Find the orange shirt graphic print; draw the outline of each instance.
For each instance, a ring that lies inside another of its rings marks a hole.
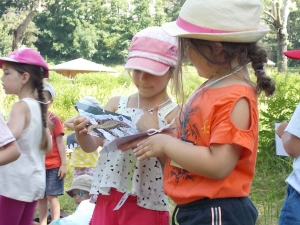
[[[208,120],[206,119],[204,123],[203,124],[202,128],[201,129],[203,134],[205,135],[206,134],[210,134],[210,125],[207,125]]]

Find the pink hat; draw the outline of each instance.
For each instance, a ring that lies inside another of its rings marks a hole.
[[[32,49],[28,48],[21,48],[11,53],[6,57],[0,57],[0,68],[2,68],[3,62],[7,61],[8,62],[12,62],[21,63],[43,67],[45,71],[44,77],[47,78],[49,77],[49,69],[47,64],[39,53]]]
[[[133,38],[129,49],[128,60],[125,66],[125,69],[139,70],[147,72],[154,75],[161,76],[165,74],[169,69],[171,67],[175,67],[177,60],[177,38],[169,36],[161,27],[156,27],[147,28],[137,33]]]
[[[293,50],[289,51],[286,51],[282,53],[287,57],[291,59],[298,60],[300,60],[300,50]]]

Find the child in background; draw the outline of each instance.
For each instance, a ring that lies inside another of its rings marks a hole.
[[[163,192],[162,183],[163,176],[162,171],[165,159],[153,157],[146,161],[142,162],[137,161],[131,151],[122,152],[116,149],[116,151],[112,151],[101,155],[97,166],[91,191],[91,194],[98,194],[95,210],[91,221],[91,225],[117,225],[136,224],[151,225],[156,224],[165,225],[169,225],[169,216],[168,199]],[[117,96],[110,99],[104,108],[106,110],[129,116],[136,125],[139,131],[146,131],[151,128],[158,129],[163,127],[172,122],[179,109],[177,104],[173,103],[167,92],[167,86],[170,80],[173,76],[173,70],[177,61],[177,40],[165,33],[161,27],[149,27],[137,33],[133,38],[130,46],[128,58],[125,68],[130,71],[133,81],[139,92],[130,96]],[[99,145],[103,146],[103,139],[96,137],[87,134],[85,127],[89,121],[86,117],[80,117],[74,121],[75,132],[78,141],[84,151],[89,152],[96,150]]]
[[[46,187],[45,196],[40,200],[38,205],[39,211],[40,225],[47,225],[48,201],[49,203],[51,216],[52,220],[60,218],[60,204],[58,198],[59,195],[63,195],[64,191],[64,179],[66,175],[66,153],[64,140],[63,138],[64,134],[63,125],[59,117],[50,111],[48,111],[48,126],[51,132],[52,137],[53,147],[52,151],[46,155],[45,165],[46,167]],[[43,90],[45,98],[48,103],[48,109],[52,103],[55,96],[55,92],[53,87],[50,83],[44,82],[44,88]]]
[[[92,153],[88,153],[84,152],[79,146],[75,147],[72,153],[71,158],[71,164],[74,168],[74,173],[73,178],[75,178],[80,175],[87,174],[91,176],[93,176],[98,159],[98,151],[93,151]],[[90,96],[84,96],[79,102],[90,106],[101,108],[100,102],[95,98]],[[78,117],[73,117],[68,119],[64,122],[64,126],[73,131],[74,131],[74,126],[73,124],[74,120]],[[70,134],[73,135],[75,134]]]
[[[0,57],[0,66],[3,70],[2,83],[6,94],[12,94],[17,96],[19,101],[14,104],[8,119],[8,125],[20,148],[21,152],[21,156],[15,161],[7,165],[0,167],[0,225],[31,225],[33,218],[37,200],[43,197],[45,192],[45,169],[44,154],[52,150],[52,144],[50,132],[47,126],[47,107],[43,91],[43,79],[49,76],[48,66],[39,53],[29,48],[22,48],[11,53],[6,57]]]
[[[0,113],[0,166],[5,165],[18,159],[21,153],[18,145],[14,137],[3,119],[2,115]]]
[[[287,191],[287,195],[282,208],[279,219],[279,225],[296,225],[300,224],[300,215],[299,211],[300,207],[300,159],[300,126],[299,128],[300,120],[300,103],[296,109],[290,121],[281,123],[276,131],[277,135],[281,138],[284,148],[290,157],[294,158],[293,167],[293,171],[286,180],[287,185],[288,183]],[[300,50],[295,50],[291,51],[283,52],[288,58],[296,60],[300,60]]]
[[[78,205],[75,212],[72,214],[66,217],[56,220],[52,221],[51,225],[89,225],[90,220],[91,220],[95,205],[94,203],[90,203],[90,195],[89,193],[91,188],[92,182],[92,177],[86,174],[85,175],[81,175],[75,178],[74,179],[71,185],[71,186],[66,192],[69,196],[73,198],[76,204]]]
[[[164,189],[166,194],[170,196],[177,205],[173,215],[177,214],[177,222],[181,225],[209,225],[213,224],[236,225],[254,225],[258,215],[256,208],[248,197],[255,169],[258,141],[258,110],[257,95],[263,90],[267,96],[273,94],[275,87],[273,80],[265,74],[264,65],[267,61],[267,52],[255,44],[268,33],[268,29],[260,24],[261,0],[216,0],[212,1],[200,0],[187,0],[182,7],[177,21],[162,25],[165,31],[170,35],[179,37],[179,59],[174,78],[175,87],[179,90],[182,85],[182,69],[183,61],[186,57],[195,67],[199,76],[208,79],[205,83],[199,86],[185,103],[183,110],[177,121],[178,129],[176,137],[164,134],[154,135],[145,140],[141,141],[133,151],[142,163],[154,157],[168,156],[164,171]],[[257,86],[251,81],[246,65],[251,62],[257,81]]]

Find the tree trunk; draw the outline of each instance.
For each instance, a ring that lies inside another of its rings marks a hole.
[[[19,45],[23,38],[28,25],[33,18],[36,12],[36,10],[33,10],[29,12],[29,13],[26,17],[24,21],[13,31],[13,36],[12,51],[18,49]]]
[[[279,67],[278,66],[278,71],[281,72],[287,71],[287,56],[286,58],[283,54],[283,52],[287,50],[288,40],[288,36],[287,27],[288,19],[290,11],[291,0],[285,0],[283,5],[282,16],[282,30],[279,30],[280,34],[280,39],[277,39],[281,41],[281,43],[277,46],[279,47],[278,50],[278,59],[282,63],[279,69]]]

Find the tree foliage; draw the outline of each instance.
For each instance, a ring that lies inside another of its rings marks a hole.
[[[0,41],[1,45],[0,52],[6,55],[11,47],[13,39],[13,33],[29,14],[33,9],[42,9],[37,11],[20,40],[18,46],[27,45],[25,46],[36,48],[49,60],[56,63],[81,57],[92,60],[99,63],[112,64],[122,64],[126,58],[131,39],[136,32],[149,26],[160,25],[163,23],[176,20],[180,9],[185,0],[67,0],[4,0],[0,2],[0,36],[3,37]],[[282,55],[282,51],[292,48],[300,48],[299,35],[299,20],[300,14],[299,7],[296,7],[300,0],[263,0],[265,14],[264,12],[263,16],[270,29],[269,35],[263,40],[264,44],[269,50],[269,56],[272,61],[279,62],[286,60]],[[291,2],[292,7],[287,8],[291,11],[287,19],[282,18],[284,2]],[[283,40],[283,45],[278,42],[280,33],[284,33]],[[276,11],[273,6],[281,6]],[[283,21],[286,21],[286,29],[283,25]],[[290,65],[296,65],[294,61]]]

